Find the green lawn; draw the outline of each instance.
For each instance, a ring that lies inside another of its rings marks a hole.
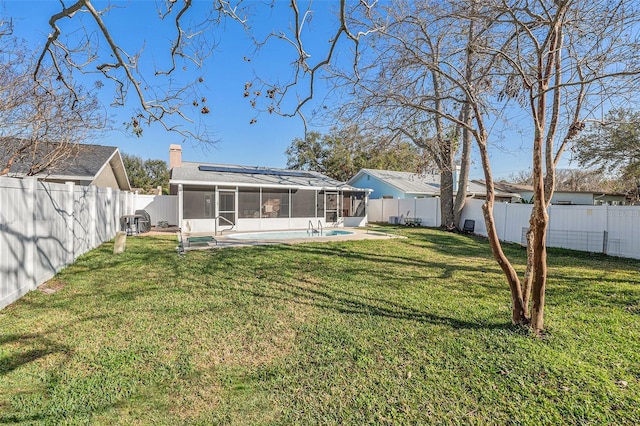
[[[483,239],[450,234],[435,230],[390,228],[409,237],[405,239],[267,246],[190,252],[182,258],[175,253],[176,237],[128,237],[126,253],[114,256],[109,242],[84,256],[46,285],[55,293],[33,292],[0,312],[0,424],[307,424],[640,424],[640,262],[560,250],[550,251],[546,317],[547,334],[542,340],[510,325],[509,290]],[[505,248],[522,272],[526,253],[519,246]]]

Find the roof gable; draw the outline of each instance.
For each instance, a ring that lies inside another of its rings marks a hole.
[[[407,172],[370,169],[362,169],[346,183],[353,184],[365,176],[369,176],[381,182],[385,183],[406,194],[438,194],[440,191],[440,176],[437,174],[426,173],[422,174]]]
[[[55,143],[44,142],[38,144],[35,150],[28,150],[24,155],[17,157],[9,169],[8,176],[21,177],[30,174],[33,166],[39,163],[51,163],[34,175],[38,178],[46,180],[65,180],[92,183],[101,172],[108,167],[112,168],[117,180],[119,188],[123,190],[130,190],[130,185],[119,151],[117,147],[87,144],[74,144],[70,145],[60,152],[56,154],[59,144]],[[16,139],[11,141],[4,139],[2,143],[5,151],[1,153],[4,164],[22,142]]]

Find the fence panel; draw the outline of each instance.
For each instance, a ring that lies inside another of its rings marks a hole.
[[[498,233],[499,239],[503,241],[514,242],[519,243],[521,239],[521,232],[522,228],[528,228],[532,205],[525,204],[505,203],[496,203],[494,210],[494,216]],[[482,226],[484,227],[486,236],[486,226],[484,226],[484,218],[482,218]],[[479,207],[475,207],[481,209],[482,202]]]
[[[133,213],[129,194],[116,190],[77,186],[73,184],[40,183],[34,178],[19,179],[0,177],[0,308],[4,307],[52,277],[64,267],[72,263],[80,255],[113,238],[118,228],[120,215]]]
[[[484,217],[482,213],[482,205],[484,202],[483,200],[473,199],[466,199],[464,207],[461,216],[459,227],[460,227],[464,224],[465,220],[474,220],[475,223],[474,232],[479,235],[487,236],[486,225],[485,227]]]
[[[582,206],[578,205],[568,206],[554,205],[549,207],[549,221],[546,244],[550,247],[559,247],[592,252],[604,252],[610,255],[632,258],[640,258],[640,206]],[[387,222],[390,216],[409,215],[423,218],[423,226],[440,226],[438,199],[383,199],[370,200],[369,220]],[[525,244],[526,239],[524,235],[529,227],[530,214],[533,206],[529,204],[497,203],[494,207],[494,218],[499,238],[503,241]],[[487,233],[482,210],[484,200],[468,199],[462,212],[461,223],[468,219],[475,220],[475,233],[486,237]],[[429,213],[429,209],[435,209],[438,220],[431,222],[433,215]]]
[[[607,212],[607,228],[609,237],[608,242],[607,253],[616,256],[640,259],[640,207],[636,206],[609,206]]]
[[[553,205],[548,208],[549,216],[549,229],[556,230],[579,231],[583,231],[604,232],[607,228],[607,212],[608,206],[583,206],[579,205],[571,206]]]
[[[440,198],[422,198],[416,199],[415,212],[416,217],[421,218],[423,226],[433,227],[437,227],[441,225],[440,204]]]
[[[398,205],[399,215],[403,219],[409,217],[415,217],[415,206],[416,204],[415,199],[398,199]]]
[[[55,273],[68,264],[70,257],[67,241],[68,237],[68,226],[67,219],[74,213],[68,210],[69,202],[71,195],[66,185],[37,182],[35,213],[35,231],[33,235],[36,247],[36,259],[34,272],[36,281],[41,283],[53,277]]]
[[[94,196],[95,192],[95,187],[77,186],[74,189],[74,207],[73,230],[74,261],[79,256],[94,248],[94,242],[91,240],[94,235],[91,228],[93,224],[92,208],[95,204]]]
[[[30,236],[33,225],[33,204],[35,196],[35,179],[27,180],[22,180],[0,177],[0,309],[16,300],[33,288],[35,281],[32,271],[34,242]]]
[[[373,206],[371,208],[373,215],[369,217],[369,210],[367,210],[367,215],[370,222],[388,222],[391,216],[400,216],[400,207],[397,199],[391,199],[379,198],[375,200],[369,200],[369,206]]]
[[[367,218],[369,222],[383,222],[382,207],[382,199],[369,199],[367,207]]]
[[[143,195],[135,194],[135,210],[146,210],[149,214],[151,218],[151,224],[156,225],[161,221],[165,221],[171,225],[176,225],[178,222],[178,196],[174,195]]]

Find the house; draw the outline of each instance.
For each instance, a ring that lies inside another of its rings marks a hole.
[[[517,203],[522,202],[522,196],[516,191],[510,190],[513,189],[506,186],[501,186],[494,183],[494,201],[496,202]],[[486,199],[486,183],[482,180],[472,180],[469,182],[468,195],[469,196],[476,199]]]
[[[606,204],[613,205],[624,205],[626,201],[626,194],[622,193],[617,193],[594,191],[555,191],[551,200],[551,205],[602,205]],[[498,189],[513,192],[519,194],[524,202],[530,202],[533,198],[533,188],[529,185],[521,185],[504,182],[498,182],[493,185]]]
[[[186,232],[217,232],[225,230],[244,231],[298,229],[307,229],[310,225],[314,227],[343,226],[361,226],[366,224],[366,206],[368,191],[356,188],[312,171],[306,171],[182,161],[182,150],[180,145],[170,145],[170,193],[178,195],[178,224]]]
[[[440,175],[431,173],[422,174],[407,172],[369,169],[360,169],[346,184],[359,188],[367,188],[372,190],[370,199],[389,198],[421,198],[438,196],[440,192]]]
[[[41,143],[35,153],[31,152],[27,155],[17,156],[5,176],[19,178],[31,175],[42,181],[59,183],[72,182],[83,186],[94,185],[98,187],[118,189],[128,191],[130,190],[130,185],[118,147],[86,144],[73,144],[62,150],[57,149],[58,145],[54,143]],[[2,142],[3,149],[2,164],[7,164],[8,157],[14,152],[11,148],[20,144],[19,140],[9,141],[5,139]],[[44,164],[41,169],[34,169],[34,165]]]
[[[435,173],[428,173],[422,174],[407,172],[367,169],[362,169],[346,183],[358,188],[369,188],[373,191],[370,196],[371,199],[387,198],[400,199],[436,197],[440,195],[440,175]],[[467,184],[467,197],[482,199],[486,198],[486,187],[479,181],[472,180]],[[508,192],[496,191],[496,201],[510,202],[514,200],[519,200],[519,195]],[[454,196],[457,189],[457,170],[454,174]]]

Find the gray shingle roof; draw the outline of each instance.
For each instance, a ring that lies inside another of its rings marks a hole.
[[[368,169],[361,169],[348,183],[353,182],[361,173],[365,173],[375,178],[385,182],[403,192],[407,194],[439,194],[440,190],[440,176],[437,174],[420,174],[408,172]]]
[[[54,161],[37,175],[60,176],[75,176],[81,178],[94,178],[106,163],[113,156],[117,149],[116,147],[84,144],[69,145],[69,150],[65,151],[64,155]],[[22,176],[28,173],[33,165],[42,162],[47,156],[52,154],[58,145],[55,143],[40,143],[36,152],[29,152],[17,158],[9,170],[9,176]],[[15,150],[12,152],[11,147],[19,143],[19,141],[8,142],[7,140],[2,140],[2,160],[5,165],[8,158]]]
[[[172,168],[170,183],[175,184],[206,185],[212,185],[216,184],[234,186],[276,187],[280,186],[306,188],[318,188],[355,190],[357,189],[314,171],[302,171],[292,174],[292,170],[261,167],[256,167],[188,162],[182,162],[181,167]]]
[[[486,195],[486,185],[484,180],[471,180],[469,183],[469,193],[481,194]],[[503,198],[521,198],[517,192],[512,192],[505,190],[505,187],[494,183],[494,193],[496,197]]]

